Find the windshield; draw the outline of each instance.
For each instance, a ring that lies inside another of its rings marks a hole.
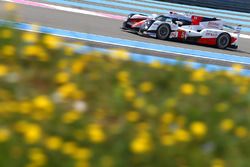
[[[156,16],[155,20],[162,21],[166,21],[168,19],[173,20],[171,18],[166,16],[161,15],[157,17]]]

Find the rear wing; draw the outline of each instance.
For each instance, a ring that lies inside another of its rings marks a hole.
[[[237,27],[230,26],[228,25],[224,25],[224,27],[229,29],[233,30],[233,33],[237,35],[237,36],[236,44],[238,45],[239,40],[242,27],[242,25],[238,25]]]
[[[240,35],[241,29],[242,29],[242,25],[237,25],[239,26],[235,27],[228,25],[224,25],[224,27],[229,29],[233,30],[233,33]]]

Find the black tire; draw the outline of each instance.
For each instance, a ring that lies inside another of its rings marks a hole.
[[[223,33],[221,34],[217,37],[216,46],[220,49],[225,49],[230,45],[231,41],[231,36],[227,33]]]
[[[171,29],[169,25],[167,24],[163,24],[159,26],[156,32],[156,37],[159,39],[164,40],[168,39],[171,33]]]

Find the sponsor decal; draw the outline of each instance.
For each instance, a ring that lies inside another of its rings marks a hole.
[[[178,35],[176,31],[173,32],[172,31],[170,37],[172,38],[176,38]]]
[[[218,36],[218,32],[212,31],[207,31],[205,34],[205,36],[213,37],[217,37]]]
[[[208,22],[208,27],[213,28],[219,28],[220,27],[220,23],[211,21],[212,22]]]
[[[178,39],[181,40],[186,38],[186,31],[182,30],[178,30]]]

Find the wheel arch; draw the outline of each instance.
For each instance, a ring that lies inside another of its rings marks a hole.
[[[172,30],[171,27],[172,26],[168,23],[162,22],[164,23],[159,24],[159,25],[156,30],[156,35],[158,36],[158,32],[161,27],[163,26],[167,26],[169,29],[169,33],[167,37],[166,38],[166,39],[169,38],[170,35]],[[161,38],[157,37],[158,38],[160,39]]]
[[[222,32],[217,36],[216,41],[216,45],[218,48],[218,41],[221,36],[225,35],[229,37],[229,41],[226,47],[221,48],[224,49],[225,49],[231,45],[232,41],[232,36],[230,35],[231,34],[225,31]],[[220,48],[220,47],[219,46],[219,48]]]

